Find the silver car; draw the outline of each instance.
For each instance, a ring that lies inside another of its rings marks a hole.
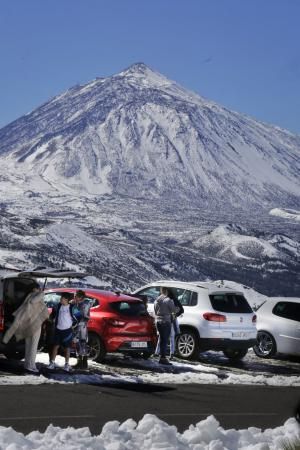
[[[228,359],[238,360],[243,358],[247,353],[248,349],[256,343],[256,316],[251,307],[242,293],[214,283],[200,282],[185,282],[170,280],[162,280],[144,286],[134,291],[133,295],[147,297],[149,313],[153,313],[153,301],[159,296],[161,286],[168,287],[178,299],[184,308],[184,313],[178,318],[180,333],[176,341],[176,354],[184,359],[191,359],[198,358],[199,352],[209,350],[222,351]]]
[[[267,358],[272,357],[278,353],[283,354],[300,356],[300,298],[283,298],[281,299],[271,299],[262,304],[256,312],[257,316],[257,328],[258,332],[257,339],[257,343],[253,348],[256,355],[262,358]]]

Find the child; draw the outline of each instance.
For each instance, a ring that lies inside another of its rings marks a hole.
[[[55,369],[56,365],[55,360],[60,346],[64,348],[64,352],[65,360],[64,370],[70,372],[72,369],[70,365],[69,366],[70,349],[72,345],[73,336],[73,332],[72,327],[74,320],[72,311],[73,307],[69,302],[73,296],[72,294],[68,293],[62,293],[61,299],[56,309],[52,310],[51,316],[55,318],[54,326],[53,347],[50,354],[50,363],[48,366],[49,369]]]

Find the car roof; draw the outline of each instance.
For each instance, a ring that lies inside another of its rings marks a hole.
[[[208,291],[208,294],[219,293],[237,293],[243,295],[243,292],[223,286],[218,285],[212,282],[186,282],[174,280],[159,280],[157,281],[149,284],[149,286],[158,284],[163,286],[176,287],[180,287],[188,289],[192,289],[197,288],[204,289]]]
[[[85,292],[86,296],[98,296],[102,298],[105,297],[107,300],[112,301],[119,301],[130,300],[138,301],[142,302],[142,300],[138,298],[133,295],[131,296],[117,292],[110,291],[90,288],[82,288],[81,286],[80,290],[82,290]],[[48,289],[47,290],[46,288],[45,293],[50,292],[69,292],[74,293],[79,290],[79,288],[69,287],[53,287]]]

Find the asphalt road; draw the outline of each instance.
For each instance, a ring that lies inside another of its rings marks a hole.
[[[255,426],[263,429],[276,427],[282,425],[286,419],[293,416],[300,400],[300,387],[243,386],[201,385],[160,385],[128,384],[124,383],[113,385],[85,385],[81,384],[65,385],[42,385],[0,386],[0,426],[11,426],[16,430],[25,433],[35,430],[44,431],[49,424],[62,427],[72,426],[76,428],[88,426],[93,434],[100,434],[103,425],[108,421],[115,420],[122,422],[129,418],[139,420],[147,413],[155,414],[169,424],[176,425],[179,431],[187,429],[190,424],[194,424],[210,415],[214,415],[220,423],[223,428],[230,428],[241,429]]]

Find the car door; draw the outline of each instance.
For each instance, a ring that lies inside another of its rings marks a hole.
[[[274,307],[272,311],[272,315],[274,323],[274,334],[277,345],[277,351],[280,353],[300,355],[300,303],[291,301],[279,301]]]

